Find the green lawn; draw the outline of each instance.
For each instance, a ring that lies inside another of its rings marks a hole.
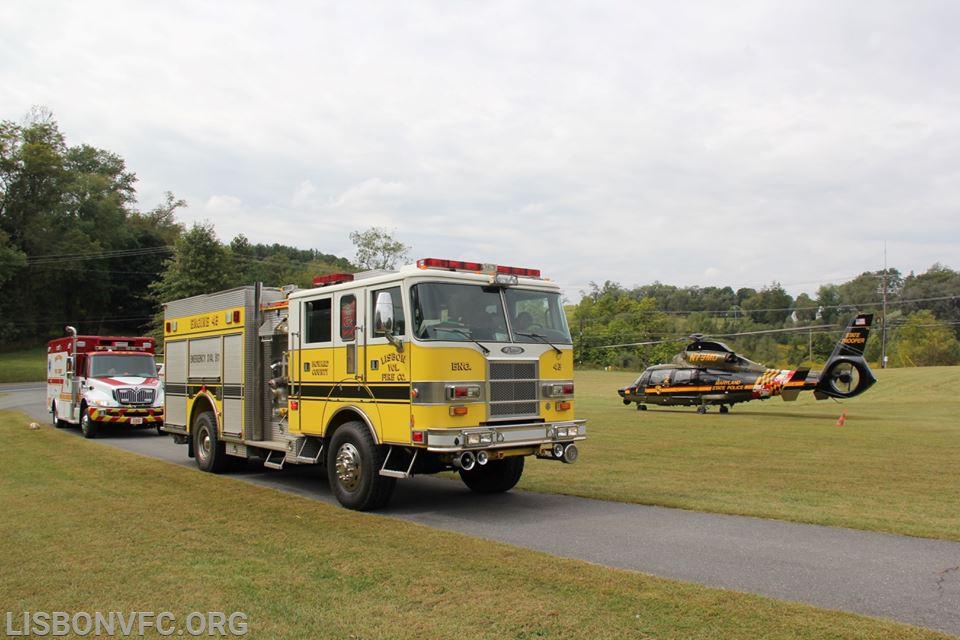
[[[816,401],[809,392],[793,403],[777,398],[737,405],[730,414],[697,414],[693,408],[655,408],[642,412],[623,405],[615,390],[634,380],[636,373],[587,371],[576,373],[577,417],[588,419],[589,435],[574,466],[539,462],[528,464],[521,488],[622,501],[884,531],[919,536],[960,540],[960,510],[956,509],[960,486],[960,367],[875,370],[879,383],[863,395],[840,404],[832,400]],[[834,426],[845,409],[845,427]]]
[[[17,620],[21,612],[170,612],[182,623],[191,612],[244,612],[250,638],[478,638],[515,639],[546,638],[711,638],[871,639],[944,638],[948,636],[882,621],[665,580],[554,557],[370,514],[363,514],[132,454],[47,427],[29,431],[24,415],[0,411],[0,469],[0,608]]]
[[[0,383],[13,382],[26,382],[46,380],[46,346],[41,346],[34,349],[0,353]]]

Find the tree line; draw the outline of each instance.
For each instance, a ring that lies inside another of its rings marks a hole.
[[[858,312],[874,313],[875,321],[865,355],[869,360],[888,366],[954,365],[960,362],[960,273],[937,263],[921,274],[902,275],[896,268],[866,272],[846,283],[822,285],[813,297],[803,292],[793,299],[776,281],[763,289],[720,287],[680,287],[658,283],[628,289],[609,281],[602,285],[592,284],[579,303],[568,309],[577,360],[581,365],[638,369],[669,360],[696,333],[720,338],[752,359],[773,366],[797,366],[804,363],[823,362],[830,354],[848,320]]]
[[[357,251],[356,262],[316,250],[253,242],[241,234],[228,243],[220,242],[211,224],[196,224],[187,229],[175,216],[185,203],[169,193],[150,211],[136,209],[136,177],[117,154],[84,144],[71,147],[50,112],[38,107],[21,122],[0,121],[0,344],[6,349],[34,345],[61,334],[68,323],[88,334],[158,332],[162,302],[257,282],[310,286],[314,276],[341,271],[393,268],[410,250],[381,228],[350,234]],[[814,297],[803,293],[793,299],[777,282],[761,289],[721,287],[679,287],[658,282],[629,289],[609,281],[582,293],[581,301],[567,309],[580,365],[637,368],[669,359],[693,332],[723,337],[754,360],[785,365],[826,358],[836,340],[838,327],[857,311],[886,312],[868,345],[867,357],[878,362],[884,354],[893,367],[960,363],[960,273],[936,264],[923,274],[902,276],[896,269],[865,273],[847,283],[821,286]]]
[[[144,212],[136,209],[135,175],[117,154],[84,144],[71,147],[50,112],[37,107],[22,122],[0,121],[0,344],[5,348],[29,346],[63,334],[65,324],[75,325],[83,334],[141,334],[156,330],[160,304],[166,300],[209,292],[259,281],[307,286],[314,275],[356,268],[349,260],[317,251],[255,243],[240,235],[227,244],[219,242],[210,224],[198,224],[187,230],[176,218],[176,211],[186,204],[169,192],[154,208]]]

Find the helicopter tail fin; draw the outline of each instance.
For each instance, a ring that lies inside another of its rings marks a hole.
[[[807,367],[795,370],[780,395],[784,401],[795,401],[804,388],[804,383],[810,371]]]
[[[860,314],[850,321],[843,336],[834,349],[823,371],[819,377],[814,392],[815,397],[819,400],[829,397],[838,398],[849,398],[861,394],[873,385],[876,381],[863,355],[873,318],[873,314]]]

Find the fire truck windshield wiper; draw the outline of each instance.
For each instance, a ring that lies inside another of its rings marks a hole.
[[[545,336],[535,333],[521,333],[519,332],[515,335],[534,338],[543,343],[550,346],[557,354],[562,354],[561,349],[548,340]]]
[[[473,338],[467,331],[457,328],[445,328],[444,331],[447,331],[461,335],[473,342],[480,347],[484,355],[490,354],[490,350],[480,342]]]

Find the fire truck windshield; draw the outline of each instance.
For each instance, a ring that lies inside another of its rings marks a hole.
[[[155,361],[152,355],[142,354],[92,354],[90,361],[90,377],[132,377],[157,378],[157,373]]]
[[[570,344],[571,340],[558,293],[515,288],[487,287],[472,284],[420,283],[412,286],[413,331],[416,338],[424,340],[505,342],[540,343],[544,342]]]

